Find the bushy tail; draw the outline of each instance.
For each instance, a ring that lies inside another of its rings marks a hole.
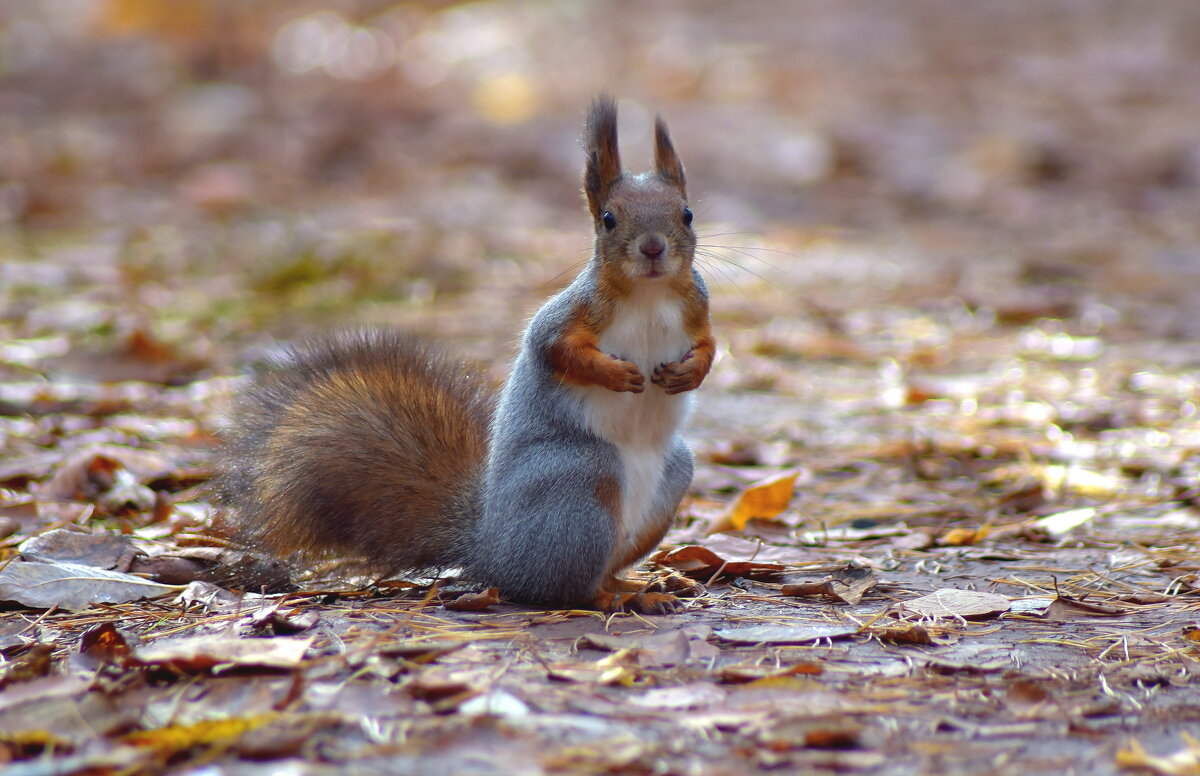
[[[298,560],[326,556],[349,560],[374,573],[443,568],[462,562],[468,534],[481,512],[481,484],[494,398],[488,379],[416,337],[396,331],[362,331],[295,348],[284,366],[261,373],[236,406],[227,440],[219,491],[237,513],[235,520],[247,538],[285,559]]]

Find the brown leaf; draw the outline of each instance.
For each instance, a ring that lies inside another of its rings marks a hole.
[[[454,600],[443,604],[446,609],[454,611],[480,611],[500,602],[499,588],[493,587],[484,591],[467,593],[462,594]]]
[[[53,644],[31,644],[25,651],[6,662],[0,664],[0,689],[21,682],[43,677],[49,673],[51,666],[51,656],[54,650]]]
[[[1061,594],[1050,604],[1043,615],[1047,620],[1058,621],[1064,621],[1102,617],[1117,617],[1129,614],[1132,610],[1128,608],[1088,602]]]
[[[826,596],[848,604],[856,604],[860,602],[864,594],[876,585],[877,578],[871,569],[854,566],[848,566],[823,580],[806,583],[784,585],[779,592],[784,596]]]
[[[708,548],[697,545],[689,545],[684,547],[661,551],[652,556],[650,561],[660,566],[671,568],[689,577],[705,582],[719,572],[723,576],[757,579],[766,579],[782,571],[786,568],[783,564],[748,561],[727,561]]]
[[[879,638],[895,642],[923,645],[932,645],[936,643],[926,628],[916,623],[903,623],[884,627],[871,627],[870,633]]]
[[[122,663],[133,655],[133,649],[127,637],[110,621],[92,627],[83,633],[80,644],[80,656],[85,659],[84,663],[91,668],[104,663]]]
[[[117,484],[116,471],[123,468],[131,473],[137,483],[143,485],[171,474],[173,466],[167,459],[157,453],[124,446],[107,444],[91,446],[71,453],[56,468],[50,480],[37,487],[35,492],[42,497],[66,500],[87,500],[95,498]]]

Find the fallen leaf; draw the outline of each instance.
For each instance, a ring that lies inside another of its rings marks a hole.
[[[819,675],[823,673],[823,668],[819,663],[803,662],[781,669],[777,669],[772,666],[754,665],[744,666],[740,665],[730,666],[720,669],[719,676],[722,682],[733,684],[744,684],[756,682],[760,680],[786,676]]]
[[[1035,521],[1028,526],[1028,530],[1043,534],[1052,539],[1057,539],[1092,520],[1097,516],[1098,510],[1093,507],[1083,507],[1085,508],[1072,509],[1046,516]]]
[[[111,620],[92,627],[83,633],[80,643],[79,655],[86,667],[93,668],[101,664],[122,662],[133,656],[133,648],[128,637],[118,629]]]
[[[1121,766],[1148,769],[1162,776],[1197,776],[1200,772],[1200,741],[1187,733],[1180,732],[1185,744],[1184,748],[1165,756],[1151,756],[1136,739],[1130,739],[1128,747],[1120,750],[1116,754],[1116,763]]]
[[[672,568],[689,577],[706,582],[719,573],[723,576],[757,579],[768,579],[787,568],[783,564],[748,561],[727,561],[708,548],[697,545],[689,545],[671,550],[660,551],[650,558],[651,562],[663,567]]]
[[[131,539],[127,536],[111,533],[91,533],[77,530],[55,529],[31,537],[17,546],[24,560],[57,563],[73,563],[105,569],[112,569],[129,563],[135,553]]]
[[[736,627],[714,630],[714,636],[721,641],[738,644],[797,644],[829,639],[838,639],[850,636],[860,631],[857,626],[826,625],[800,626],[770,625]]]
[[[709,534],[732,530],[737,531],[744,530],[750,519],[773,519],[782,513],[791,501],[799,471],[790,471],[760,481],[747,488],[731,506],[708,530]]]
[[[897,625],[870,628],[869,632],[876,637],[893,642],[926,645],[937,644],[926,628],[916,623],[902,623]]]
[[[826,596],[848,604],[856,604],[860,602],[864,594],[876,585],[877,579],[872,569],[850,565],[823,580],[807,583],[783,585],[779,593],[786,596]]]
[[[1008,611],[1011,607],[1011,601],[1006,597],[998,594],[949,588],[944,588],[922,597],[905,601],[898,605],[898,609],[924,617],[933,618],[942,618],[946,617],[968,619],[986,618]]]
[[[279,716],[276,712],[248,717],[237,717],[213,720],[206,720],[186,725],[175,725],[156,729],[129,733],[121,738],[124,743],[141,747],[147,747],[166,752],[178,752],[200,745],[224,743],[235,739],[245,733],[275,720]]]
[[[303,609],[297,606],[286,612],[281,612],[280,607],[286,601],[282,597],[263,605],[238,621],[235,627],[237,634],[242,637],[299,633],[314,627],[321,620],[316,608]]]
[[[97,497],[117,484],[116,471],[123,469],[133,475],[133,481],[142,485],[172,474],[172,464],[160,454],[140,449],[116,445],[106,444],[90,446],[71,453],[59,464],[50,480],[37,487],[35,492],[42,497],[69,500],[85,500]]]
[[[1117,617],[1129,614],[1132,610],[1127,607],[1119,607],[1103,604],[1093,603],[1061,594],[1050,604],[1043,615],[1047,620],[1062,621],[1093,618],[1098,617]]]
[[[488,716],[506,719],[511,719],[528,717],[531,713],[530,707],[523,701],[513,694],[502,689],[494,689],[469,699],[458,706],[456,712],[469,716]]]
[[[221,666],[237,666],[282,669],[295,668],[300,664],[313,641],[313,637],[303,638],[276,637],[243,639],[234,637],[221,636],[217,637],[192,637],[164,640],[136,649],[132,659],[141,665],[165,665],[184,672],[202,671]]]
[[[692,709],[711,706],[724,702],[726,698],[726,691],[709,682],[697,682],[692,684],[663,688],[651,689],[638,696],[631,697],[628,702],[636,706],[659,709],[676,710]]]
[[[1056,493],[1073,493],[1092,498],[1109,498],[1119,494],[1125,489],[1120,480],[1102,473],[1073,466],[1055,465],[1035,466],[1033,472],[1049,491]]]
[[[465,593],[459,596],[454,600],[444,604],[445,608],[452,611],[480,611],[500,602],[499,588],[491,587],[484,591]]]
[[[948,531],[938,539],[938,544],[945,546],[962,546],[973,545],[985,539],[990,534],[990,525],[985,524],[977,528],[955,528]]]
[[[0,600],[9,601],[36,608],[48,608],[52,606],[71,611],[83,609],[95,603],[120,603],[154,597],[180,591],[180,586],[164,585],[124,573],[74,563],[48,563],[33,561],[11,562],[0,571]]]
[[[51,656],[54,650],[53,645],[36,643],[29,645],[25,651],[13,658],[0,664],[0,689],[21,682],[43,677],[49,673],[51,665]]]

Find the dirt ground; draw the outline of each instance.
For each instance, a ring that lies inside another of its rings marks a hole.
[[[1177,3],[762,2],[467,3],[50,0],[0,5],[0,767],[8,774],[128,773],[677,774],[1194,774],[1200,772],[1200,542],[1200,6]],[[686,167],[720,351],[688,427],[698,471],[676,527],[641,573],[684,573],[705,588],[673,616],[551,611],[498,602],[478,611],[454,609],[461,585],[353,578],[332,565],[286,570],[232,545],[208,489],[222,424],[249,367],[308,335],[362,325],[402,326],[443,341],[502,380],[525,319],[589,257],[591,232],[580,194],[582,109],[601,90],[618,95],[626,166],[647,165],[652,115],[664,115]]]

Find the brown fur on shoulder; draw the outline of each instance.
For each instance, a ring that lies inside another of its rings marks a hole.
[[[644,390],[644,378],[637,366],[629,362],[615,358],[599,349],[599,334],[609,323],[611,312],[592,313],[591,309],[600,305],[579,304],[556,341],[550,346],[548,356],[556,378],[564,383],[581,386],[596,385],[613,391],[639,393]]]

